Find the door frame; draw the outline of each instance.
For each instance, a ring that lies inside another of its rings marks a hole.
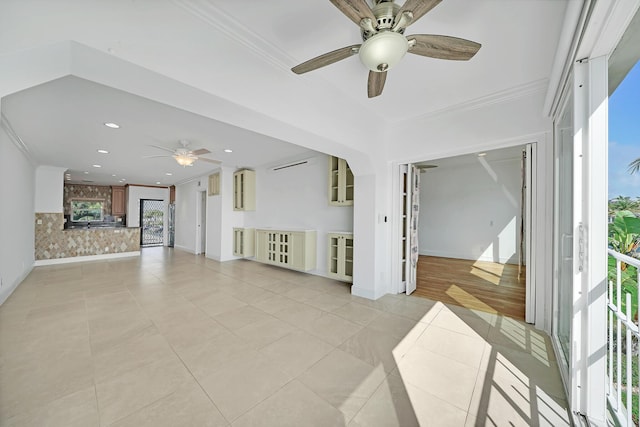
[[[195,236],[195,242],[194,253],[197,255],[206,254],[206,246],[207,242],[206,235],[207,199],[208,200],[206,188],[203,190],[199,188],[196,192],[196,213]],[[202,226],[203,222],[205,230],[203,233],[202,229]],[[204,240],[202,234],[205,233]],[[203,216],[203,208],[205,212]]]
[[[546,258],[539,255],[548,252],[547,243],[552,230],[546,210],[548,204],[546,190],[550,181],[543,172],[548,166],[549,148],[537,143],[548,139],[548,134],[540,134],[525,140],[516,139],[468,152],[455,152],[437,158],[445,158],[516,146],[530,147],[530,169],[527,180],[528,215],[527,233],[525,249],[526,257],[526,276],[525,321],[550,333],[550,314],[551,300],[550,287],[547,282],[551,275],[544,273]],[[407,185],[412,184],[409,179],[411,167],[414,163],[436,160],[435,158],[415,160],[410,163],[394,164],[392,201],[394,205],[394,214],[398,221],[398,228],[392,231],[392,250],[395,254],[391,268],[393,279],[391,291],[395,293],[406,293],[406,282],[402,280],[403,267],[402,265],[403,229],[402,217],[405,200],[403,196],[403,179],[407,179]],[[411,187],[407,187],[407,200],[410,200]]]
[[[143,207],[145,201],[163,202],[163,207],[162,211],[163,215],[163,222],[162,243],[155,246],[166,246],[167,240],[166,236],[167,234],[166,225],[168,220],[167,215],[165,200],[163,199],[144,198],[140,198],[139,201],[139,218],[138,216],[140,231],[140,246],[143,247],[143,219],[144,211]]]

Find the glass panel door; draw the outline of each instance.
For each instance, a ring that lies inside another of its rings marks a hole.
[[[569,378],[569,366],[571,358],[571,327],[573,307],[572,303],[573,287],[573,142],[574,138],[573,119],[573,96],[569,95],[566,100],[559,118],[555,124],[555,141],[554,148],[555,152],[554,173],[555,177],[554,206],[554,310],[553,335],[560,353],[559,365],[565,379]]]
[[[140,199],[140,214],[141,236],[141,246],[158,246],[163,245],[164,206],[164,200],[158,200]]]

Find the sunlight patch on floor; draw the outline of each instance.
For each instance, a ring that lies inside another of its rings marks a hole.
[[[482,301],[458,286],[453,284],[447,289],[446,294],[452,298],[456,301],[462,306],[466,308],[472,309],[476,309],[492,313],[497,313],[497,310],[496,310]]]
[[[404,398],[408,400],[419,425],[476,425],[481,424],[521,426],[539,425],[556,426],[569,426],[570,422],[562,384],[552,353],[543,334],[534,330],[532,326],[503,316],[489,315],[497,321],[490,323],[473,311],[454,311],[445,305],[440,305],[440,309],[425,328],[419,327],[412,329],[392,351],[398,368],[393,373],[397,374],[402,385]],[[463,291],[452,285],[451,297],[468,298]],[[385,391],[390,394],[398,394],[399,384],[393,386]]]

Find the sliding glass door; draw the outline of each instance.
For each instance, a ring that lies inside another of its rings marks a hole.
[[[570,384],[569,380],[571,353],[571,328],[573,307],[573,162],[574,129],[573,124],[573,97],[570,93],[566,98],[561,113],[555,123],[554,142],[554,183],[555,187],[554,196],[554,309],[553,335],[558,353],[558,362],[566,384]]]

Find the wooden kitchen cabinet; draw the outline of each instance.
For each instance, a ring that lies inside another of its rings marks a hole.
[[[126,211],[125,186],[111,186],[112,193],[111,208],[111,215],[116,216],[120,216],[125,215]]]

